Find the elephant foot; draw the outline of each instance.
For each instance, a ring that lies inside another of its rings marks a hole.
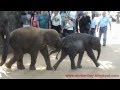
[[[30,66],[30,68],[28,69],[32,70],[36,70],[36,67],[34,66]]]
[[[54,68],[50,67],[46,67],[46,70],[52,70]]]
[[[81,65],[77,65],[77,68],[82,68],[82,66]]]
[[[56,70],[57,68],[56,64],[55,66],[54,64],[53,69]]]
[[[3,62],[1,62],[0,65],[1,66],[5,63]]]
[[[12,66],[8,63],[6,63],[5,66],[10,69],[11,67]]]
[[[96,67],[99,67],[101,65],[98,63],[97,62]]]
[[[76,70],[78,68],[74,66],[75,67],[71,67],[72,70]]]
[[[25,69],[25,67],[23,66],[17,66],[17,68],[21,70]]]

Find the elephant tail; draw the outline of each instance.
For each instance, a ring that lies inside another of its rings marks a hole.
[[[58,52],[56,56],[57,61],[58,60],[58,56],[60,52],[65,45],[64,40],[63,42],[64,38],[63,37],[62,42],[60,49],[59,48]]]
[[[56,57],[57,61],[58,60],[58,56],[60,51],[62,50],[60,49],[57,54]]]

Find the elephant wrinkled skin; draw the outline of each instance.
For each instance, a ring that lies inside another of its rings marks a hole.
[[[54,66],[53,65],[54,70],[56,70],[58,66],[63,60],[67,55],[69,55],[71,63],[71,69],[82,68],[81,63],[84,52],[85,51],[86,51],[88,55],[92,60],[95,64],[97,68],[100,64],[96,61],[98,61],[101,51],[101,46],[99,38],[86,34],[82,33],[75,33],[70,35],[69,35],[62,40],[61,52],[61,56],[59,60],[56,62]],[[77,68],[75,65],[74,59],[77,54],[79,54],[78,62],[77,63]],[[97,60],[94,55],[93,50],[97,50],[98,53]],[[58,54],[60,52],[59,50]]]

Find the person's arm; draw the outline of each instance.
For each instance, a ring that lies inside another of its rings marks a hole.
[[[111,22],[109,22],[110,28],[111,31]]]
[[[111,21],[109,17],[109,21],[110,29],[111,31]]]
[[[75,19],[76,21],[78,17],[78,12],[76,10]]]
[[[97,22],[95,17],[94,17],[95,29],[96,31],[97,26]]]
[[[91,23],[90,16],[88,16],[88,21],[90,25]]]
[[[38,26],[40,29],[40,23],[39,25],[40,21],[40,17],[41,17],[39,13],[37,19]]]
[[[41,22],[37,21],[38,25],[39,29],[40,28],[40,24],[39,23]]]
[[[100,27],[101,18],[100,18],[98,23],[96,27],[97,29],[97,33],[98,31],[98,30]]]
[[[32,16],[31,19],[31,25],[32,27],[33,18]]]
[[[97,29],[97,33],[100,26],[100,22],[99,20],[98,25],[96,25]]]
[[[62,23],[62,19],[60,13],[59,16],[60,26]]]
[[[73,26],[73,22],[70,20],[67,22],[72,26]]]

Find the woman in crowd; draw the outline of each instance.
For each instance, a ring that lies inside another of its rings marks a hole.
[[[39,27],[38,16],[38,12],[36,11],[32,14],[31,21],[31,26],[35,27]]]
[[[69,16],[66,17],[67,21],[66,24],[63,29],[62,31],[63,33],[63,37],[67,37],[66,36],[71,34],[74,33],[74,27],[73,29],[74,25]]]

